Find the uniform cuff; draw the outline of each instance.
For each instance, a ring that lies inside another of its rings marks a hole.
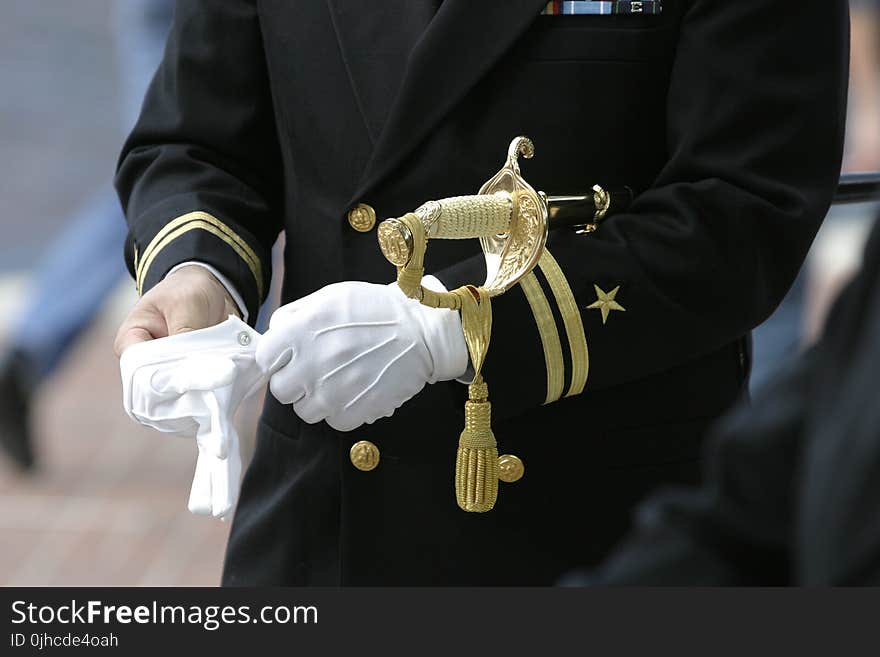
[[[142,294],[152,288],[177,266],[184,264],[202,263],[211,267],[226,280],[227,288],[240,306],[247,310],[242,315],[255,320],[269,283],[269,255],[257,240],[241,226],[203,211],[192,211],[169,221],[165,212],[156,212],[152,217],[139,219],[133,227],[126,244],[126,257],[136,281],[138,293]]]

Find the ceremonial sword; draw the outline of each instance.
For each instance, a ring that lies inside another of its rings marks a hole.
[[[569,228],[580,234],[593,232],[604,218],[628,209],[634,198],[634,191],[628,186],[607,189],[597,184],[585,195],[549,195],[535,190],[522,178],[517,157],[532,158],[535,151],[533,142],[525,137],[517,137],[511,142],[505,164],[495,176],[482,186],[477,195],[452,197],[425,203],[414,211],[424,225],[427,239],[479,238],[487,261],[488,276],[485,286],[492,297],[507,290],[531,270],[539,259],[550,230]],[[397,267],[404,267],[413,256],[413,240],[411,232],[398,217],[381,222],[378,228],[378,236],[381,249],[386,258]],[[835,204],[867,202],[880,198],[880,172],[841,175],[834,199]]]
[[[526,137],[517,137],[510,143],[505,164],[475,195],[452,197],[425,203],[413,212],[423,226],[426,239],[452,239],[479,238],[487,262],[487,279],[483,286],[492,297],[500,294],[512,287],[536,265],[544,249],[550,229],[571,228],[580,233],[593,232],[601,221],[609,215],[625,210],[633,201],[633,191],[628,187],[607,190],[597,183],[588,194],[550,196],[533,188],[520,173],[519,156],[529,159],[536,153],[533,142]],[[415,247],[412,229],[402,217],[387,219],[380,224],[377,231],[380,247],[387,260],[399,268],[406,267],[413,259]]]
[[[491,298],[505,292],[531,272],[542,257],[550,229],[568,227],[584,234],[594,232],[601,221],[610,214],[626,210],[634,198],[630,188],[608,191],[597,183],[588,194],[569,196],[551,196],[535,190],[520,174],[519,157],[532,158],[536,149],[528,137],[516,137],[510,144],[504,166],[473,195],[430,201],[402,217],[387,219],[379,225],[377,233],[380,247],[387,260],[397,267],[397,284],[406,295],[432,307],[460,310],[463,330],[474,374],[465,406],[465,427],[460,436],[455,469],[456,500],[462,509],[471,512],[486,512],[493,508],[497,500],[499,478],[507,482],[499,465],[506,456],[498,456],[497,442],[492,430],[488,386],[481,374],[492,331]],[[487,273],[485,283],[465,285],[452,291],[439,292],[425,288],[421,283],[424,273],[424,259],[429,239],[459,239],[479,238],[485,256]],[[836,198],[837,202],[857,202],[876,197],[880,188],[880,176],[849,176],[841,179]]]

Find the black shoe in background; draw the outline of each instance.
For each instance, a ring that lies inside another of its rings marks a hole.
[[[0,450],[23,471],[31,471],[35,464],[30,427],[30,391],[26,383],[24,362],[20,356],[14,353],[0,363]]]

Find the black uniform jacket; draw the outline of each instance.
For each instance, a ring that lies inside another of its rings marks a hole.
[[[698,491],[664,493],[643,506],[633,537],[589,581],[607,584],[814,585],[880,585],[880,385],[880,226],[878,222],[867,245],[862,271],[840,296],[829,315],[821,341],[770,384],[752,407],[744,407],[721,423],[712,439],[705,486]]]
[[[269,282],[269,251],[280,230],[286,231],[284,303],[343,279],[389,283],[395,274],[378,249],[375,231],[350,209],[366,203],[382,218],[401,215],[429,199],[472,193],[502,165],[508,143],[516,134],[532,137],[538,153],[522,165],[525,178],[551,195],[583,192],[596,183],[637,191],[629,211],[612,217],[591,235],[553,234],[549,259],[527,281],[493,301],[494,327],[486,368],[500,453],[515,453],[526,465],[523,479],[503,486],[494,511],[469,515],[456,507],[452,477],[465,387],[455,382],[430,385],[391,417],[346,434],[300,422],[291,410],[268,398],[232,532],[224,579],[228,583],[327,584],[547,584],[573,565],[595,563],[624,531],[632,505],[660,482],[696,480],[702,431],[739,395],[747,370],[744,336],[770,313],[788,289],[827,208],[839,172],[848,56],[846,2],[665,0],[661,15],[549,16],[539,0],[374,0],[181,0],[165,57],[147,96],[142,115],[122,154],[117,182],[131,228],[125,256],[141,290],[150,289],[177,263],[196,259],[211,264],[237,286],[254,319]],[[477,240],[431,242],[426,269],[452,287],[485,279]],[[361,473],[349,461],[350,446],[361,439],[377,444],[382,456],[376,470]]]

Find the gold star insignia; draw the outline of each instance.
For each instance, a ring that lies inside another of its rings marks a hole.
[[[608,293],[604,292],[599,286],[594,284],[594,286],[597,296],[597,301],[587,306],[587,309],[598,309],[601,313],[603,325],[607,322],[608,317],[611,311],[621,311],[625,312],[625,308],[620,305],[615,298],[621,286],[616,287]]]

